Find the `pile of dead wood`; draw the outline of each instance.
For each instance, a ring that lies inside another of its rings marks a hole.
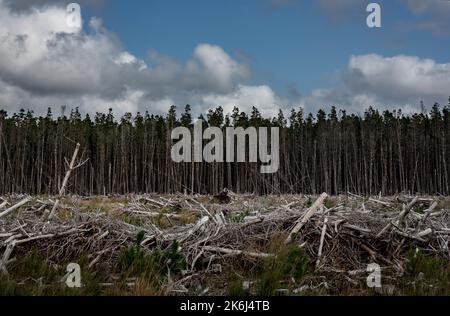
[[[274,236],[284,235],[284,244],[294,244],[304,249],[315,261],[318,270],[354,273],[358,271],[365,271],[367,264],[374,263],[401,271],[406,255],[412,247],[450,260],[450,211],[439,206],[439,201],[433,198],[405,197],[401,196],[389,198],[366,198],[351,194],[341,197],[336,205],[326,207],[327,193],[311,199],[312,204],[308,206],[297,196],[281,196],[279,202],[266,205],[263,197],[230,195],[225,204],[203,202],[208,198],[179,195],[166,197],[150,196],[134,196],[129,203],[118,206],[119,211],[141,219],[140,225],[133,225],[112,217],[100,211],[83,213],[76,203],[81,197],[73,197],[73,204],[62,205],[59,199],[40,199],[27,196],[16,196],[0,199],[0,269],[4,274],[8,274],[8,265],[17,260],[27,249],[38,248],[51,260],[57,260],[78,254],[89,254],[90,267],[117,259],[122,249],[134,243],[139,232],[146,233],[141,246],[150,251],[169,247],[174,241],[178,242],[189,266],[182,279],[206,271],[214,265],[219,265],[232,257],[241,256],[254,261],[278,255],[268,252],[266,246]],[[193,215],[196,220],[193,224],[181,225],[176,222],[187,213]],[[158,227],[153,220],[164,216],[172,225],[165,229]],[[57,207],[63,207],[68,216],[58,215]]]

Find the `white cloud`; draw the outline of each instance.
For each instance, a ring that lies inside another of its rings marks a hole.
[[[393,104],[417,104],[421,99],[428,102],[441,101],[445,101],[450,91],[450,63],[440,64],[430,59],[421,59],[417,57],[401,55],[389,58],[385,58],[378,55],[372,54],[363,56],[353,56],[350,61],[348,68],[347,79],[347,84],[351,92],[357,93],[364,93],[376,98],[381,102]]]
[[[417,57],[400,55],[390,58],[385,58],[375,54],[360,56],[352,56],[348,67],[349,79],[348,83],[353,90],[368,91],[380,96],[386,97],[392,100],[416,100],[421,97],[433,97],[444,96],[449,93],[450,85],[450,63],[440,64],[430,59],[421,59]]]
[[[247,81],[252,76],[248,66],[235,60],[220,46],[204,43],[195,47],[190,59],[184,62],[151,50],[147,59],[143,60],[126,51],[115,36],[106,29],[99,18],[92,18],[89,24],[90,30],[76,33],[66,25],[66,13],[64,7],[47,5],[37,8],[33,6],[23,7],[21,13],[13,12],[0,0],[0,105],[10,112],[17,112],[21,107],[33,109],[38,113],[44,113],[49,105],[57,110],[58,106],[78,107],[85,112],[105,111],[110,107],[118,114],[148,110],[157,113],[165,113],[172,104],[183,108],[186,103],[191,104],[196,115],[212,107],[221,106],[229,113],[235,105],[248,112],[252,106],[257,106],[264,115],[271,116],[276,115],[280,107],[306,105],[308,110],[315,111],[320,107],[335,105],[357,112],[370,105],[386,106],[416,106],[420,100],[431,103],[437,101],[446,102],[450,85],[450,64],[440,64],[432,60],[408,56],[398,56],[387,58],[377,55],[353,56],[342,74],[342,84],[333,88],[316,90],[311,95],[301,98],[299,93],[295,93],[298,100],[291,100],[281,97],[268,85],[250,85]]]
[[[241,105],[240,110],[242,111],[251,112],[252,106],[256,106],[260,111],[263,116],[270,117],[276,116],[280,108],[285,107],[288,102],[279,97],[270,87],[265,85],[259,86],[251,86],[239,85],[237,89],[233,92],[225,95],[220,95],[214,94],[202,96],[201,103],[207,107],[213,107],[222,106],[225,112],[230,113],[236,105]]]
[[[76,33],[66,25],[66,10],[60,6],[52,6],[53,1],[49,1],[37,8],[32,4],[21,9],[20,15],[9,10],[13,3],[0,1],[0,88],[4,93],[1,99],[2,105],[11,111],[17,111],[19,106],[25,106],[40,112],[45,111],[48,105],[65,104],[69,106],[80,106],[83,111],[105,110],[110,107],[117,108],[119,113],[146,109],[164,113],[171,103],[179,102],[183,104],[196,100],[201,100],[204,95],[226,95],[239,89],[238,85],[246,81],[250,74],[249,68],[235,60],[220,47],[206,43],[198,45],[193,52],[191,59],[184,63],[153,51],[149,56],[148,63],[123,49],[116,37],[103,27],[102,22],[99,18],[92,18],[89,24],[90,34],[83,31]]]
[[[205,77],[204,79],[211,84],[218,87],[225,92],[233,88],[235,82],[248,77],[249,71],[246,66],[241,65],[235,61],[220,47],[207,44],[200,44],[195,49],[192,60],[188,62],[187,69],[189,76],[200,77]]]
[[[350,111],[361,112],[369,106],[375,106],[382,109],[400,107],[408,111],[420,109],[419,103],[422,99],[426,104],[440,103],[445,105],[450,94],[450,63],[441,64],[431,59],[421,59],[417,57],[401,55],[392,57],[385,57],[375,54],[352,56],[349,61],[347,68],[342,73],[342,86],[329,89],[317,90],[303,100],[304,104],[314,107],[321,106],[328,107],[332,105],[343,106]]]

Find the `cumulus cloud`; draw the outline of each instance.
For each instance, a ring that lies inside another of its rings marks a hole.
[[[369,105],[415,107],[420,99],[426,102],[445,102],[450,92],[450,64],[440,64],[432,60],[408,56],[396,56],[388,58],[377,55],[353,56],[342,73],[341,85],[326,89],[318,89],[305,96],[292,85],[289,89],[289,97],[281,97],[270,87],[264,84],[250,85],[251,71],[246,64],[236,60],[221,47],[207,43],[198,44],[187,61],[180,61],[152,49],[144,60],[125,50],[117,38],[105,28],[99,18],[94,18],[85,26],[89,29],[75,31],[66,25],[66,8],[53,5],[54,1],[43,1],[44,5],[35,6],[38,2],[30,1],[28,6],[21,7],[20,18],[9,0],[0,0],[0,106],[10,112],[17,112],[20,108],[31,109],[40,114],[50,106],[56,109],[60,106],[77,107],[84,112],[101,112],[111,108],[118,114],[148,110],[155,113],[166,113],[171,104],[181,107],[188,103],[192,105],[196,115],[212,107],[221,106],[229,113],[235,105],[247,111],[256,105],[265,116],[274,116],[280,108],[305,106],[308,110],[315,111],[320,107],[335,105],[357,112]]]
[[[441,64],[429,59],[421,59],[417,57],[401,55],[392,57],[385,57],[375,54],[351,56],[347,67],[342,73],[342,86],[329,89],[322,89],[316,90],[302,101],[310,106],[348,105],[347,109],[356,112],[360,112],[368,106],[373,106],[383,109],[399,106],[407,111],[420,110],[419,104],[421,100],[430,105],[435,102],[446,103],[450,94],[450,63]]]
[[[439,97],[445,97],[449,93],[450,85],[450,63],[444,64],[436,63],[434,60],[402,55],[389,58],[385,58],[375,54],[361,56],[353,56],[350,61],[348,68],[348,85],[355,91],[369,92],[392,101],[403,102],[416,100],[421,97],[430,98]]]
[[[11,3],[0,1],[0,89],[3,93],[0,102],[11,110],[16,111],[18,105],[33,108],[39,111],[45,110],[46,106],[62,103],[81,107],[84,111],[104,110],[111,106],[121,112],[146,109],[164,113],[171,103],[180,102],[184,104],[194,100],[202,100],[202,95],[225,95],[239,91],[239,84],[244,83],[251,74],[247,65],[237,62],[219,46],[205,43],[197,46],[194,50],[191,58],[184,63],[154,51],[150,53],[147,60],[140,59],[123,49],[116,37],[104,28],[100,19],[93,17],[89,24],[90,32],[76,31],[67,26],[65,8],[53,6],[54,2],[48,1],[38,9],[33,6],[39,2],[31,2],[29,6],[19,7],[24,10],[19,18],[11,9]]]
[[[201,100],[202,104],[213,106],[222,106],[225,112],[230,113],[236,105],[244,105],[239,109],[249,112],[253,106],[256,106],[260,111],[263,116],[270,117],[275,116],[280,108],[284,108],[288,102],[277,95],[268,85],[256,86],[251,86],[239,85],[237,89],[232,93],[224,95],[212,94],[203,96]]]
[[[247,68],[239,64],[235,61],[220,47],[206,44],[200,44],[194,51],[193,59],[188,62],[187,67],[187,72],[190,78],[193,76],[204,80],[198,80],[205,83],[210,82],[210,89],[218,88],[224,92],[228,91],[232,88],[235,81],[247,77],[249,73]]]

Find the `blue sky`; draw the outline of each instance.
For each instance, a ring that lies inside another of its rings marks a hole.
[[[311,0],[284,6],[276,9],[272,7],[270,1],[252,0],[239,1],[235,0],[224,1],[210,0],[173,0],[169,1],[152,0],[148,1],[110,1],[101,11],[95,10],[102,18],[107,28],[117,34],[127,50],[143,58],[147,56],[149,49],[154,49],[165,54],[184,60],[188,59],[196,45],[200,43],[209,43],[221,46],[231,54],[249,61],[255,74],[253,80],[255,84],[268,83],[281,93],[288,93],[287,86],[295,87],[303,93],[308,93],[318,87],[329,85],[336,72],[347,64],[350,56],[374,53],[385,56],[410,55],[433,59],[439,62],[448,62],[450,55],[450,38],[433,32],[421,30],[408,31],[402,28],[402,24],[415,24],[418,19],[401,1],[378,1],[382,6],[382,19],[383,25],[381,29],[369,29],[366,25],[367,12],[356,5],[353,12],[338,16],[336,21]]]
[[[429,105],[435,102],[446,103],[450,93],[450,0],[394,0],[374,1],[382,5],[382,28],[367,28],[367,0],[149,0],[145,1],[95,0],[80,0],[84,25],[81,31],[73,31],[65,26],[67,1],[57,0],[0,0],[0,33],[5,39],[0,46],[0,102],[10,110],[26,105],[37,111],[46,110],[47,103],[76,105],[87,111],[105,111],[109,106],[120,112],[150,111],[163,112],[172,104],[182,107],[190,102],[199,113],[220,104],[228,111],[236,104],[244,110],[258,104],[269,116],[279,108],[302,107],[312,111],[334,105],[357,113],[372,105],[381,109],[397,107],[410,111],[416,110],[422,99]]]

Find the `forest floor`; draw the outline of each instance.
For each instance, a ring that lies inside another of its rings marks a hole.
[[[318,196],[294,195],[269,196],[239,195],[227,193],[218,196],[146,195],[95,197],[70,196],[61,198],[54,217],[49,216],[58,197],[6,196],[0,199],[0,295],[139,295],[229,295],[233,296],[318,295],[450,295],[450,198],[439,196],[419,196],[365,197],[352,194],[330,197],[325,194]],[[80,287],[68,287],[77,283],[76,270],[71,262],[80,266]]]

